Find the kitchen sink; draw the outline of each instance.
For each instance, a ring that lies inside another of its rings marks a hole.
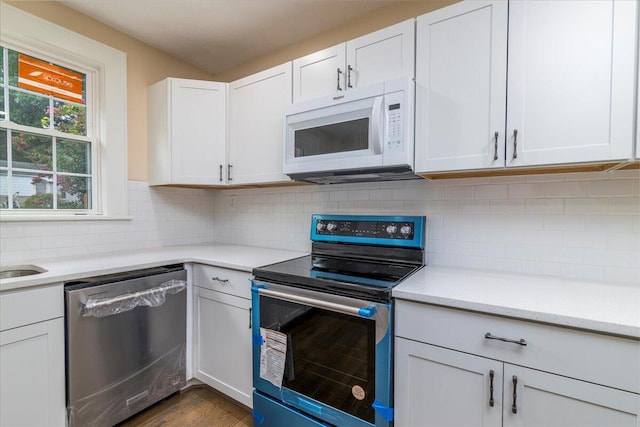
[[[17,266],[0,267],[0,280],[5,279],[27,276],[33,275],[41,273],[48,271],[38,266],[32,265],[21,265]]]

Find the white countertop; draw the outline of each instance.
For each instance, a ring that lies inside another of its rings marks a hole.
[[[618,285],[531,275],[512,274],[481,270],[427,266],[394,288],[392,295],[396,298],[482,312],[630,337],[640,338],[640,287]],[[48,271],[32,276],[0,280],[0,292],[73,280],[80,278],[177,263],[194,262],[249,272],[256,267],[307,255],[302,252],[227,244],[210,243],[203,244],[165,247],[132,251],[38,261],[32,263]]]
[[[48,271],[36,275],[0,280],[0,292],[16,289],[61,282],[80,278],[121,272],[129,270],[147,268],[177,263],[194,262],[250,272],[256,267],[302,256],[307,253],[276,249],[224,244],[209,243],[205,244],[165,247],[85,256],[28,262],[23,264],[34,264]]]
[[[640,338],[640,287],[617,285],[577,280],[572,280],[543,276],[514,274],[470,269],[427,266],[394,288],[392,295],[396,298],[452,307],[588,330],[631,337]]]

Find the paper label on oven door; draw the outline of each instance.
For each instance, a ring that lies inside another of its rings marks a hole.
[[[287,335],[277,331],[264,328],[260,328],[260,332],[263,340],[263,345],[261,346],[260,361],[260,377],[270,382],[277,387],[281,389],[284,372],[287,347]]]

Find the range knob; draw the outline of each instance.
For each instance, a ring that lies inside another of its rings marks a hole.
[[[397,226],[392,224],[386,227],[386,232],[390,235],[392,235],[396,233],[397,231]]]
[[[325,223],[321,222],[317,222],[316,227],[317,232],[322,232],[326,227]]]
[[[412,227],[407,225],[405,225],[401,227],[400,232],[402,235],[406,236],[412,233]]]
[[[331,222],[327,224],[327,230],[330,232],[335,231],[337,228],[337,224],[332,222]]]

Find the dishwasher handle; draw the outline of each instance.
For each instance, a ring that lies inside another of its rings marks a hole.
[[[167,293],[171,295],[179,293],[185,290],[187,286],[187,281],[172,279],[152,288],[142,291],[132,292],[113,297],[107,298],[93,299],[89,298],[82,308],[82,317],[105,317],[132,310],[139,306],[158,307],[165,303]]]

